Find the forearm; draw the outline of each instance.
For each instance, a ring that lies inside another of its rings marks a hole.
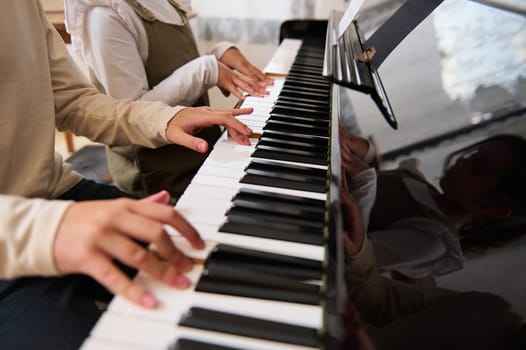
[[[353,301],[365,322],[372,324],[376,327],[380,327],[402,317],[422,309],[437,302],[444,296],[453,293],[448,291],[436,288],[427,288],[398,282],[381,276],[378,271],[374,254],[370,242],[366,240],[358,254],[347,259],[347,281],[349,298]]]
[[[93,141],[111,145],[135,144],[153,148],[167,144],[166,129],[168,122],[184,107],[170,107],[160,102],[152,102],[140,101],[132,102],[121,100],[116,100],[108,96],[94,92],[77,94],[70,90],[64,99],[75,97],[74,101],[64,103],[63,108],[57,109],[57,129],[62,130],[71,130],[74,134],[84,136]],[[61,97],[56,92],[55,99],[60,101]]]
[[[224,41],[217,44],[212,48],[207,51],[207,54],[210,54],[215,56],[217,60],[220,60],[223,55],[229,48],[236,47],[235,44],[234,44],[230,42]]]
[[[218,80],[218,63],[216,59],[213,55],[207,55],[194,59],[176,70],[170,75],[150,90],[144,92],[140,97],[141,100],[156,101],[161,101],[171,106],[178,105],[191,106],[195,104],[196,100],[204,94],[210,88],[216,85]]]
[[[12,278],[30,275],[57,275],[53,254],[53,245],[56,232],[64,213],[72,202],[62,201],[51,201],[39,199],[28,199],[20,197],[0,195],[0,210],[3,214],[0,218],[0,257],[3,261],[0,265],[0,278]]]

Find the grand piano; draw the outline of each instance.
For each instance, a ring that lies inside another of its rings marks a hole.
[[[82,350],[157,349],[227,350],[244,349],[340,349],[345,345],[342,319],[345,308],[344,258],[341,240],[342,220],[339,206],[340,168],[338,129],[340,122],[339,107],[339,90],[332,81],[370,94],[384,117],[395,128],[396,122],[385,91],[374,67],[361,61],[361,73],[371,77],[366,87],[356,84],[356,76],[345,82],[337,76],[328,77],[327,62],[327,43],[330,38],[331,21],[290,21],[282,30],[281,44],[266,68],[267,73],[277,73],[275,83],[265,98],[247,97],[240,107],[254,107],[254,114],[239,118],[255,131],[250,146],[237,145],[224,134],[175,207],[197,228],[207,243],[207,249],[202,252],[194,252],[180,235],[170,227],[166,228],[179,248],[198,262],[188,276],[193,283],[189,291],[174,290],[142,274],[135,279],[155,291],[161,305],[156,310],[145,310],[120,297],[115,298],[82,346]]]

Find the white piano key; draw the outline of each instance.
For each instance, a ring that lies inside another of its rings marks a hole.
[[[244,115],[237,117],[237,119],[250,118],[252,118],[259,121],[266,121],[270,115],[272,108],[268,108],[267,110],[259,110],[252,112],[254,113]]]
[[[244,107],[255,107],[272,108],[273,105],[274,107],[275,101],[276,100],[272,99],[267,99],[259,98],[249,97],[245,99],[245,100],[241,105],[242,109]]]
[[[214,199],[219,199],[225,201],[230,201],[237,193],[239,189],[231,189],[222,187],[194,184],[186,189],[184,193],[181,197],[181,199],[189,197],[189,199],[196,198],[200,200],[204,200],[208,198],[213,200]]]
[[[246,116],[240,117],[237,119],[244,123],[250,122],[254,123],[258,123],[263,124],[267,121],[269,115],[265,116],[252,115],[248,115]]]
[[[289,71],[302,44],[302,40],[296,39],[284,39],[278,48],[273,55],[271,59],[263,71],[268,74],[275,74],[286,75]]]
[[[233,189],[238,189],[245,188],[284,194],[305,198],[309,198],[321,200],[327,200],[327,193],[320,193],[303,191],[267,186],[239,183],[238,178],[221,177],[217,177],[210,175],[198,174],[193,179],[191,185],[195,184],[222,187]]]
[[[251,146],[239,145],[233,140],[229,139],[215,146],[213,151],[201,166],[204,167],[212,165],[217,166],[226,167],[245,168],[254,158],[250,157],[254,151],[257,142],[251,142]],[[327,169],[327,165],[318,165],[295,162],[276,160],[272,160],[272,162],[277,163],[295,165],[304,166],[317,169]]]
[[[270,111],[266,112],[262,112],[243,115],[237,118],[238,120],[244,122],[242,123],[247,123],[244,121],[261,122],[266,122],[269,117],[270,113]]]
[[[256,114],[262,114],[270,112],[271,108],[272,110],[272,105],[263,105],[254,103],[251,107],[253,108],[253,113]]]
[[[202,260],[206,259],[215,245],[219,243],[227,244],[243,248],[257,250],[265,252],[287,255],[300,258],[304,258],[319,261],[324,261],[325,257],[325,248],[322,246],[280,240],[244,235],[219,232],[215,225],[211,225],[196,223],[192,223],[201,236],[206,242],[207,248],[203,250],[196,250],[191,247],[185,238],[181,237],[178,231],[169,226],[165,226],[166,232],[171,235],[178,248],[187,255],[194,258]]]
[[[178,207],[178,212],[184,216],[188,221],[194,225],[198,224],[202,224],[211,225],[219,227],[225,220],[225,214],[221,212],[217,213],[218,212],[205,211],[199,208],[182,207]]]
[[[242,349],[253,350],[274,350],[278,349],[287,350],[302,350],[313,349],[309,347],[297,346],[282,343],[251,338],[222,333],[177,326],[173,324],[167,324],[159,322],[151,322],[139,319],[117,315],[110,312],[106,312],[95,326],[91,333],[91,338],[96,339],[99,343],[114,344],[117,346],[144,347],[151,349],[166,349],[178,339],[185,338],[197,341],[206,342],[219,345]]]
[[[250,160],[250,156],[254,150],[254,146],[249,146],[239,145],[232,140],[228,140],[215,146],[213,151],[211,153],[207,158],[203,164],[211,164],[227,166],[232,166],[237,168],[241,168],[245,166]]]
[[[160,346],[147,347],[143,345],[131,344],[122,343],[106,339],[100,339],[92,337],[88,337],[84,342],[79,350],[168,350]]]
[[[199,200],[194,200],[189,196],[182,196],[177,203],[177,207],[187,207],[191,208],[200,209],[205,213],[214,212],[220,212],[225,213],[230,207],[230,198],[209,198],[208,196],[204,197],[200,197]]]
[[[239,120],[246,125],[251,128],[253,133],[256,132],[255,129],[260,130],[262,131],[264,127],[267,124],[263,121],[253,120],[242,118]],[[257,132],[260,133],[262,132]]]
[[[202,166],[199,172],[199,175],[206,175],[215,176],[223,178],[224,177],[231,178],[240,179],[244,176],[245,172],[244,168],[223,167],[219,166],[207,165],[206,166]]]

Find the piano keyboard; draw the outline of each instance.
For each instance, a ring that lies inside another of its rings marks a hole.
[[[83,345],[82,350],[103,349],[219,349],[316,349],[324,346],[325,307],[328,225],[329,159],[331,120],[330,100],[331,85],[321,77],[323,49],[304,45],[298,51],[286,80],[277,79],[265,98],[247,97],[241,107],[254,107],[254,113],[239,118],[261,136],[251,140],[251,146],[238,145],[223,135],[175,206],[198,230],[206,243],[206,250],[194,252],[185,240],[172,227],[165,227],[179,249],[204,264],[196,264],[188,276],[193,286],[185,291],[175,290],[140,273],[135,279],[155,293],[160,305],[154,310],[142,309],[119,296],[115,297]]]

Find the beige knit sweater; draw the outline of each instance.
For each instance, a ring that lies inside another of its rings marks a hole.
[[[54,149],[55,128],[72,132],[106,144],[120,144],[133,143],[149,147],[156,147],[167,143],[165,132],[167,123],[182,107],[171,107],[155,102],[133,102],[119,101],[98,93],[87,81],[71,59],[62,40],[48,21],[39,0],[3,0],[0,15],[0,158],[0,279],[26,275],[52,275],[57,273],[52,253],[53,242],[58,225],[70,202],[53,200],[79,182],[82,178],[68,166]]]

